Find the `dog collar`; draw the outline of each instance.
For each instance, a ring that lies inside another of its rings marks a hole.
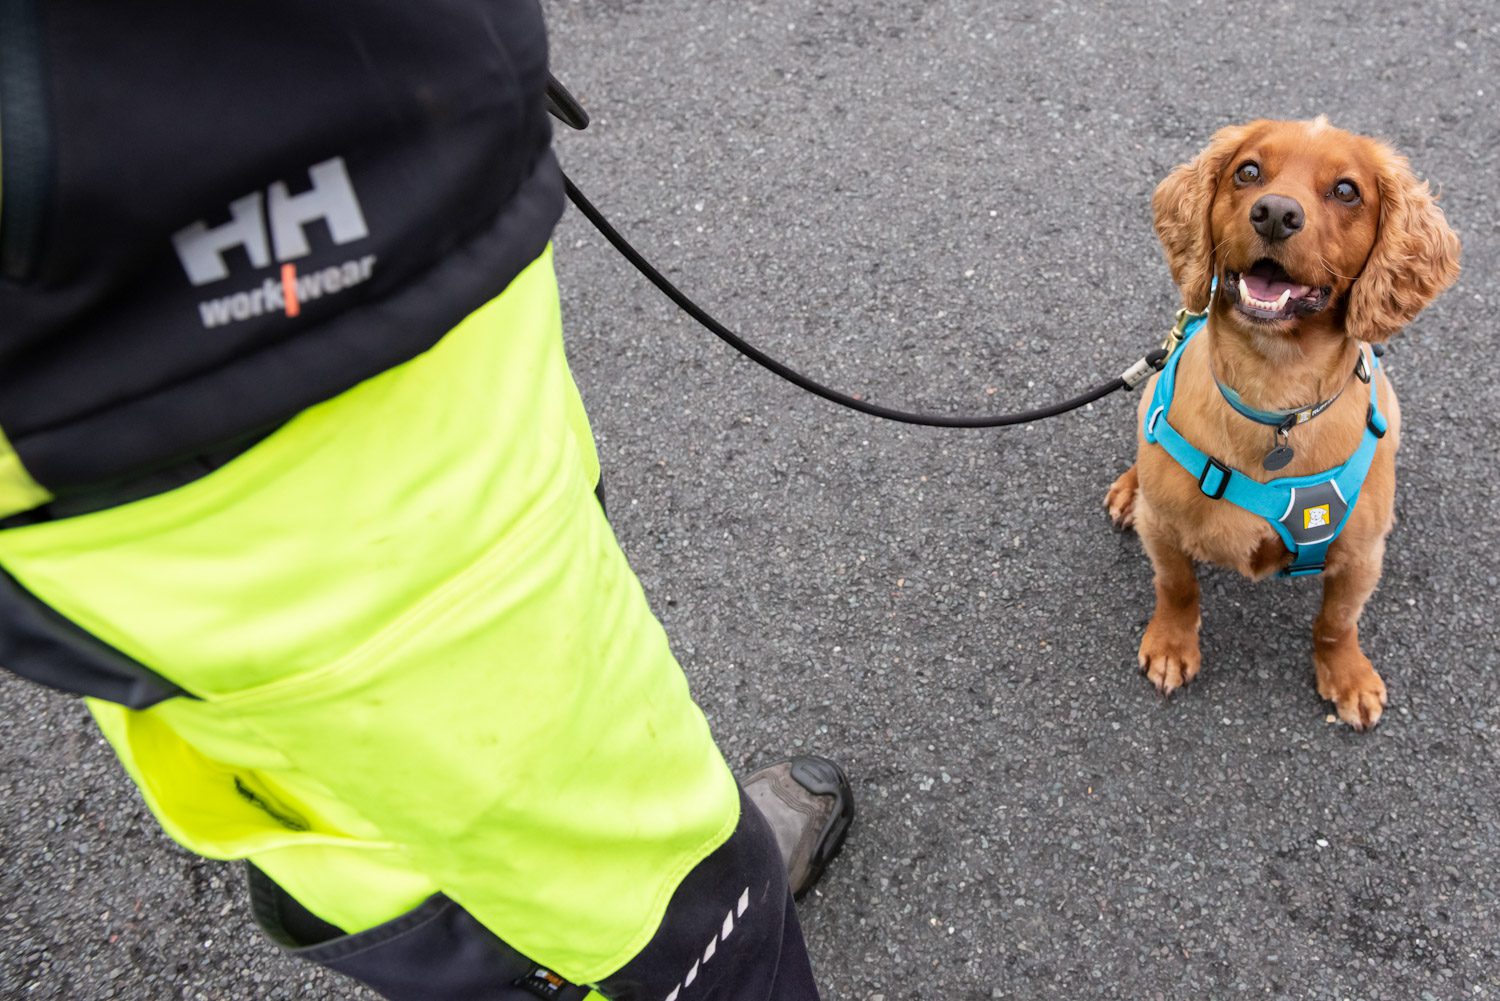
[[[1276,428],[1284,433],[1311,420],[1332,406],[1341,396],[1355,377],[1368,384],[1371,378],[1365,352],[1362,348],[1350,377],[1333,396],[1305,407],[1288,409],[1260,409],[1247,405],[1237,391],[1221,382],[1216,372],[1211,370],[1216,385],[1224,400],[1236,411],[1247,418],[1258,423]]]

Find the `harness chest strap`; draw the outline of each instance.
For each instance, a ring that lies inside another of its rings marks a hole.
[[[1217,500],[1224,500],[1267,520],[1293,556],[1293,563],[1281,572],[1283,576],[1306,576],[1322,572],[1328,547],[1339,535],[1356,503],[1380,440],[1389,427],[1379,408],[1374,373],[1381,363],[1373,357],[1369,375],[1370,395],[1365,431],[1355,453],[1338,468],[1311,476],[1280,478],[1264,483],[1209,456],[1183,437],[1167,419],[1175,388],[1176,369],[1186,343],[1206,325],[1206,317],[1198,317],[1188,322],[1181,345],[1175,350],[1159,377],[1143,429],[1146,441],[1160,445],[1186,471],[1195,476],[1204,495]]]

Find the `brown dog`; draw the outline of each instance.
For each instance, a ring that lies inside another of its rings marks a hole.
[[[1355,370],[1367,343],[1383,343],[1458,277],[1459,244],[1425,183],[1416,180],[1404,159],[1376,140],[1333,129],[1322,117],[1308,122],[1260,121],[1220,130],[1193,161],[1175,168],[1152,198],[1156,229],[1186,308],[1210,313],[1206,328],[1188,343],[1179,362],[1169,422],[1187,441],[1235,472],[1259,480],[1316,475],[1344,464],[1364,441],[1371,397]],[[1164,695],[1190,681],[1199,673],[1199,592],[1193,560],[1213,561],[1257,579],[1288,567],[1292,554],[1265,518],[1210,495],[1196,475],[1142,435],[1136,463],[1110,489],[1106,503],[1116,525],[1136,528],[1154,567],[1156,606],[1139,648],[1139,666]],[[1380,578],[1386,537],[1391,528],[1400,425],[1397,399],[1382,371],[1375,374],[1379,410],[1388,421],[1357,502],[1326,556],[1322,607],[1315,624],[1313,657],[1318,691],[1348,724],[1363,731],[1377,724],[1386,702],[1385,685],[1358,644],[1358,617]],[[1333,399],[1326,409],[1284,434],[1233,409],[1215,377],[1245,405],[1260,411],[1289,411]],[[1280,442],[1295,455],[1273,473],[1270,452]],[[1151,404],[1150,387],[1142,395],[1141,418]]]

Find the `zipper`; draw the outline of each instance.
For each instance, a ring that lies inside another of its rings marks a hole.
[[[0,0],[0,278],[18,282],[31,278],[37,265],[52,177],[52,139],[47,108],[39,19],[35,0]]]

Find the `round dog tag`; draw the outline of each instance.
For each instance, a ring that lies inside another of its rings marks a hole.
[[[1276,471],[1285,467],[1295,456],[1294,450],[1287,444],[1279,444],[1266,454],[1263,460],[1263,468],[1269,471]]]

